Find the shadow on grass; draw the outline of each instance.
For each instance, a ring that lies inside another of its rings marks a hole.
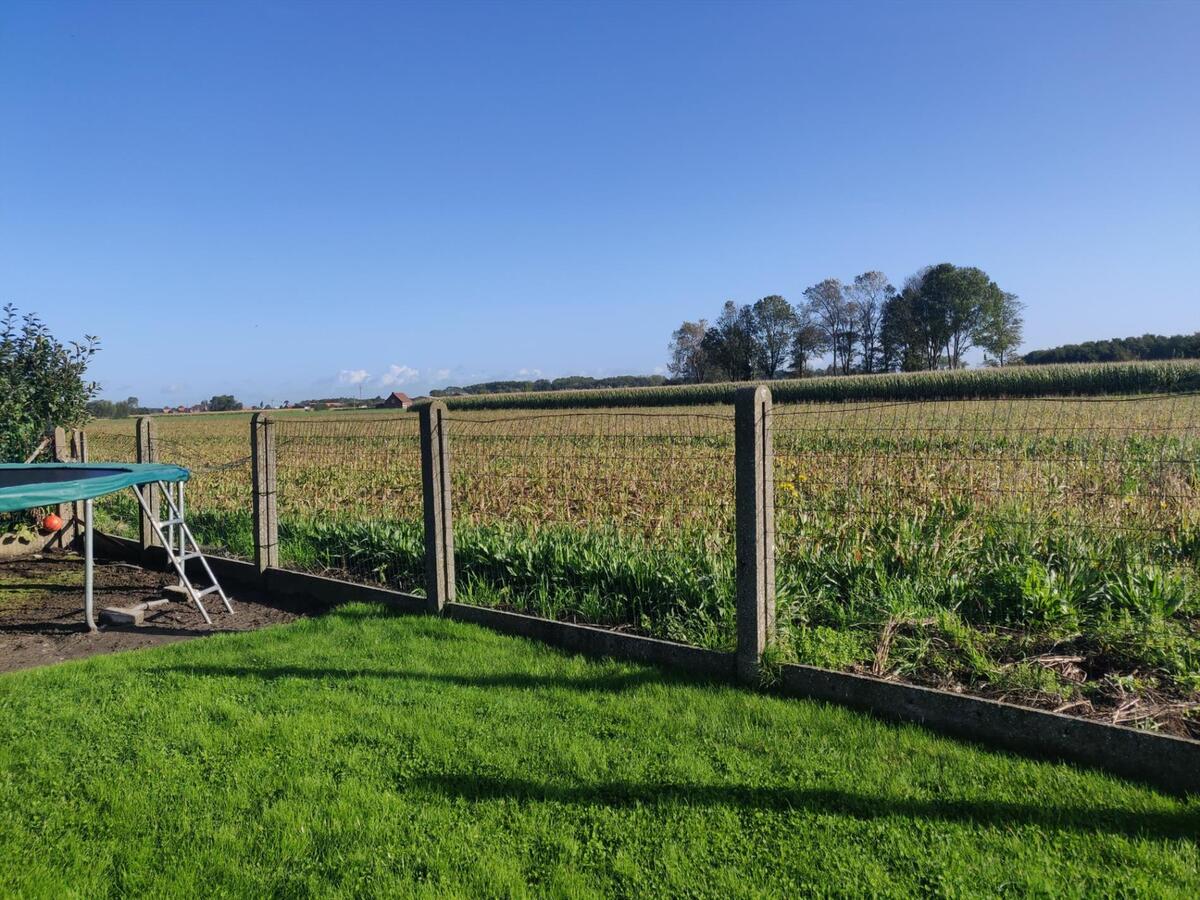
[[[584,677],[533,674],[520,672],[470,675],[443,674],[386,669],[287,666],[247,667],[201,664],[155,667],[154,672],[170,672],[196,676],[239,677],[271,681],[283,679],[350,680],[361,678],[397,680],[458,686],[462,687],[531,689],[564,688],[581,691],[619,692],[650,684],[662,684],[673,680],[651,670]]]
[[[1162,812],[1137,812],[1115,808],[995,801],[901,799],[832,789],[691,784],[616,782],[574,785],[556,785],[526,780],[483,777],[465,774],[416,778],[401,785],[471,802],[503,800],[617,807],[671,805],[814,813],[867,821],[892,818],[918,819],[996,828],[1034,826],[1047,829],[1113,833],[1130,837],[1195,841],[1200,833],[1200,811]]]

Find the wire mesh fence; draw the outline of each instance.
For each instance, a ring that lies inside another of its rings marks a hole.
[[[1051,704],[1112,705],[1117,721],[1170,720],[1186,733],[1200,683],[1200,641],[1196,640],[1200,592],[1200,394],[1132,397],[781,406],[774,411],[775,545],[781,632],[791,654],[805,661],[927,681],[949,687],[988,685],[998,691]],[[1150,687],[1161,702],[1125,703],[1136,682]]]
[[[118,423],[102,422],[91,422],[86,429],[89,462],[131,462],[136,460],[136,442],[132,421]],[[98,527],[107,533],[133,538],[138,536],[138,509],[136,501],[125,492],[110,494],[96,499],[94,507]]]
[[[1200,703],[1200,394],[1159,394],[1139,397],[967,400],[777,405],[772,415],[778,658],[985,693],[1194,734]],[[569,411],[449,411],[446,415],[459,601],[626,629],[713,648],[731,649],[735,641],[734,415],[729,407]],[[416,413],[279,416],[274,421],[282,565],[420,591],[424,566],[420,423]],[[248,421],[202,418],[159,423],[158,458],[192,467],[191,509],[211,514],[212,543],[248,556],[252,548]],[[133,457],[132,425],[115,437],[90,428],[92,459]]]
[[[387,585],[406,590],[420,590],[423,567],[423,509],[418,416],[412,414],[360,416],[343,418],[278,418],[275,422],[276,470],[281,562],[286,566]]]
[[[229,436],[218,431],[195,433],[184,432],[178,421],[173,421],[158,429],[150,440],[151,458],[161,463],[183,466],[189,470],[190,475],[185,488],[186,517],[193,534],[206,552],[242,559],[253,558],[250,456],[247,451],[247,438],[237,443],[229,441]]]
[[[636,629],[698,643],[727,647],[733,644],[733,413],[728,410],[596,411],[530,413],[448,414],[447,421],[454,517],[457,587],[461,602],[504,606],[554,617]]]

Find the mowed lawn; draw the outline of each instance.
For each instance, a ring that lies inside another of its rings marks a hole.
[[[691,895],[917,894],[1200,895],[1200,800],[1182,801],[1101,774],[997,753],[834,708],[690,680],[632,664],[590,661],[467,625],[354,605],[318,620],[0,676],[0,890],[9,895],[68,896]]]

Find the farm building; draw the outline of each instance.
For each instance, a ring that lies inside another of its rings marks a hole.
[[[379,404],[377,408],[391,408],[408,409],[413,405],[413,400],[406,394],[402,392],[393,392]]]

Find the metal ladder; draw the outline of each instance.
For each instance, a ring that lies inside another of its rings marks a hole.
[[[179,578],[179,585],[186,593],[203,617],[207,624],[211,625],[212,621],[203,603],[203,598],[213,594],[218,594],[227,613],[233,615],[233,609],[227,596],[220,586],[184,518],[184,482],[157,482],[169,511],[167,518],[160,520],[154,515],[145,492],[150,489],[151,485],[134,486],[133,489],[143,512],[158,538]],[[208,588],[197,589],[186,574],[186,562],[198,558],[211,584]]]

